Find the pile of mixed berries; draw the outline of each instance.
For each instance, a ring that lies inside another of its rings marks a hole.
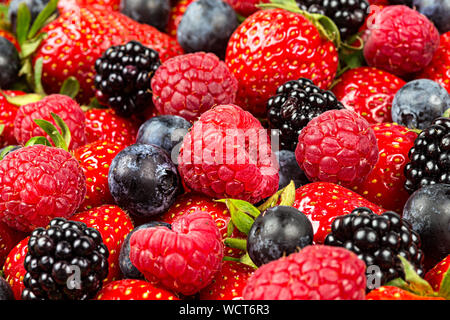
[[[444,300],[450,298],[450,1],[330,0],[158,0],[149,5],[147,0],[0,0],[0,242],[0,300],[294,300],[298,299],[399,300]]]

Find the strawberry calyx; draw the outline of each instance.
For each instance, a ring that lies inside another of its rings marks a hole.
[[[51,113],[51,115],[56,124],[56,126],[50,122],[42,119],[35,119],[34,121],[44,132],[48,134],[53,143],[55,147],[68,151],[68,147],[70,144],[71,138],[71,134],[69,129],[66,123],[55,113]],[[40,144],[49,146],[53,146],[50,142],[46,137],[42,136],[37,136],[32,138],[26,142],[25,146]]]
[[[450,118],[450,108],[448,109],[443,113],[442,117]]]

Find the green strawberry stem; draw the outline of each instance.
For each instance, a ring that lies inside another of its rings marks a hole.
[[[450,118],[450,108],[446,110],[442,116],[443,117]]]
[[[17,146],[11,145],[9,146],[8,146],[4,148],[3,149],[0,154],[0,160],[2,160],[6,155],[7,154],[14,148]]]
[[[0,124],[0,135],[2,135],[4,131],[5,127],[5,125],[4,124]]]
[[[55,147],[63,149],[67,151],[70,144],[71,138],[70,130],[63,120],[57,115],[51,112],[51,115],[57,126],[57,127],[50,122],[42,119],[35,119],[34,121],[44,132],[48,134],[53,142]],[[26,144],[26,146],[30,145],[41,144],[51,146],[51,144],[46,137],[38,136],[30,139]],[[56,128],[59,127],[60,131]]]
[[[261,205],[258,208],[259,211],[262,212],[269,208],[277,205],[292,206],[295,200],[295,184],[292,180],[287,186],[277,192],[269,198]]]
[[[226,245],[231,248],[234,248],[246,251],[247,247],[247,240],[245,239],[231,238],[228,238],[224,239],[225,246]]]
[[[60,90],[60,94],[66,95],[74,99],[78,93],[80,89],[80,85],[78,81],[75,77],[71,76],[70,75],[63,83]]]

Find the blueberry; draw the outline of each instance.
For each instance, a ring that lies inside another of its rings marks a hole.
[[[120,7],[121,12],[127,16],[138,22],[147,24],[152,26],[163,32],[164,32],[169,19],[169,15],[171,9],[169,0],[121,0]]]
[[[403,219],[411,223],[413,230],[419,234],[422,243],[421,247],[424,252],[426,265],[429,267],[434,265],[448,255],[450,251],[450,184],[435,184],[422,187],[413,193],[405,204],[403,212]]]
[[[277,206],[268,209],[259,215],[256,219],[249,232],[247,242],[247,251],[252,261],[258,266],[260,266],[269,262],[298,251],[308,245],[312,244],[313,238],[313,230],[312,225],[308,218],[301,212],[293,207],[285,206]]]
[[[50,0],[11,0],[10,4],[9,5],[8,14],[9,20],[11,23],[11,27],[14,33],[16,31],[17,15],[19,5],[23,2],[26,4],[31,14],[31,20],[30,25],[33,25],[32,24],[41,11],[43,10]]]
[[[0,71],[1,69],[0,78],[0,89],[6,89],[15,82],[18,78],[18,74],[20,67],[20,60],[18,52],[14,45],[10,41],[3,37],[0,37]]]
[[[151,144],[158,146],[166,150],[171,155],[171,159],[175,162],[178,156],[179,149],[185,135],[192,125],[190,122],[179,116],[173,115],[162,115],[151,118],[141,125],[138,132],[136,143]],[[173,149],[175,153],[171,153]]]
[[[14,297],[13,292],[8,282],[1,277],[0,278],[0,300],[15,300]]]
[[[219,58],[224,59],[228,41],[231,35],[239,25],[236,13],[229,4],[221,0],[197,0],[189,5],[181,20],[177,30],[177,37],[178,41],[186,53],[202,51],[215,53]]]
[[[450,0],[413,0],[413,7],[432,21],[441,34],[450,31]]]
[[[129,257],[130,249],[130,239],[132,234],[138,230],[145,229],[157,226],[162,226],[171,229],[171,225],[167,223],[163,222],[156,221],[152,221],[152,222],[141,225],[135,228],[128,234],[123,243],[120,251],[119,258],[119,266],[124,278],[129,279],[144,279],[143,275],[132,263]]]
[[[397,92],[393,100],[392,109],[392,118],[394,122],[412,129],[423,129],[430,126],[433,120],[443,115],[446,109],[450,108],[450,97],[447,91],[437,83],[431,80],[425,79],[418,79],[407,83]]]
[[[173,203],[180,190],[180,181],[176,167],[165,150],[155,145],[139,144],[134,144],[124,149],[116,155],[111,164],[108,176],[108,182],[110,191],[115,201],[122,209],[126,210],[136,217],[153,217],[162,213],[170,207]]]
[[[275,152],[279,163],[279,189],[283,188],[289,184],[292,179],[295,184],[295,188],[299,188],[299,187],[309,183],[308,179],[304,173],[300,168],[296,160],[295,156],[295,152],[288,150],[281,150]]]

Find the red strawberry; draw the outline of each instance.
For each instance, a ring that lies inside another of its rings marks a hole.
[[[63,12],[77,7],[84,6],[90,6],[100,10],[111,11],[120,11],[120,0],[64,0],[58,0],[58,8],[59,12]]]
[[[177,35],[177,29],[180,22],[187,8],[194,0],[180,0],[172,7],[169,18],[166,28],[168,34],[176,39]]]
[[[86,130],[87,142],[90,143],[95,142],[99,140],[106,141],[117,144],[122,144],[125,146],[135,143],[138,130],[137,126],[130,120],[116,115],[115,111],[111,109],[90,109],[85,113],[86,119]]]
[[[182,49],[175,40],[148,25],[142,25],[118,12],[112,11],[98,10],[92,7],[74,7],[73,9],[62,12],[58,18],[47,25],[40,31],[48,34],[47,38],[43,41],[34,56],[34,61],[43,57],[43,67],[42,82],[47,93],[53,93],[59,91],[64,80],[71,76],[75,76],[80,84],[80,91],[76,99],[82,103],[87,103],[95,94],[94,77],[95,71],[94,66],[96,59],[100,57],[105,50],[111,46],[121,44],[133,39],[137,40],[159,52],[162,62],[168,58],[182,53]]]
[[[25,257],[28,251],[28,244],[29,236],[17,244],[11,251],[8,255],[3,266],[3,271],[5,279],[10,285],[13,291],[16,301],[21,299],[22,292],[24,289],[23,279],[26,273],[24,266]]]
[[[227,238],[227,227],[231,217],[229,212],[225,204],[217,202],[206,196],[195,193],[185,193],[177,198],[176,202],[171,206],[167,212],[158,219],[159,220],[167,223],[172,224],[174,220],[178,219],[179,217],[199,211],[209,213],[214,219],[223,239]],[[243,253],[240,250],[231,248],[225,247],[225,255],[233,257],[238,257]],[[235,228],[231,237],[236,238],[242,238],[245,236]]]
[[[246,19],[235,31],[229,41],[225,59],[231,72],[235,75],[239,85],[236,103],[257,116],[264,116],[266,112],[266,102],[275,92],[278,87],[289,80],[295,80],[301,77],[309,78],[318,86],[323,89],[328,88],[335,76],[338,65],[338,56],[334,44],[330,41],[322,38],[313,23],[300,14],[281,9],[259,10]]]
[[[397,287],[391,286],[383,286],[369,292],[366,296],[366,300],[446,300],[441,297],[429,297],[417,295],[415,294]]]
[[[338,100],[343,103],[346,108],[352,110],[361,115],[370,123],[392,122],[391,111],[392,101],[396,92],[406,83],[403,80],[387,72],[369,67],[359,67],[347,71],[338,78],[337,83],[332,90]]]
[[[404,172],[404,167],[409,160],[408,156],[409,150],[413,147],[417,134],[400,125],[387,123],[371,124],[374,131],[378,143],[379,155],[378,161],[363,183],[354,187],[353,190],[361,195],[368,200],[388,210],[394,211],[401,214],[403,210],[403,207],[410,195],[404,188],[405,179]]]
[[[176,295],[166,290],[154,286],[148,282],[141,280],[126,279],[122,280],[118,280],[110,283],[103,287],[96,296],[95,300],[179,300]]]
[[[437,264],[430,270],[425,274],[425,280],[429,282],[429,283],[436,292],[438,292],[441,286],[443,278],[447,274],[449,269],[450,269],[450,255],[447,255],[447,257]]]
[[[430,64],[424,68],[422,72],[417,75],[416,79],[425,78],[430,79],[438,83],[445,88],[450,94],[450,31],[445,33],[440,36],[440,44]]]
[[[210,285],[200,291],[199,296],[200,300],[233,300],[242,298],[242,294],[243,290],[246,285],[249,278],[255,270],[254,268],[240,262],[232,261],[224,261],[222,265],[221,271],[216,274]]]
[[[385,211],[376,205],[363,198],[358,194],[339,185],[326,182],[315,182],[303,186],[297,189],[295,199],[293,206],[298,209],[308,217],[312,223],[314,231],[314,241],[319,244],[323,242],[326,236],[331,230],[331,225],[334,219],[338,216],[351,213],[355,208],[362,207],[367,207],[377,214],[381,214]]]
[[[91,209],[100,205],[114,203],[108,187],[108,177],[109,167],[116,154],[122,150],[124,146],[119,146],[114,143],[100,140],[74,150],[74,156],[80,163],[82,169],[86,177],[86,182],[87,192],[84,200],[80,206],[79,211]]]
[[[12,145],[17,144],[16,138],[14,136],[14,120],[18,111],[19,107],[8,102],[3,94],[0,93],[0,124],[5,126],[0,136],[0,147],[4,147],[8,145]],[[9,96],[16,96],[26,94],[21,91],[14,91],[6,90],[2,92]]]
[[[128,214],[123,211],[118,207],[114,205],[104,205],[90,210],[79,213],[73,216],[71,220],[84,222],[89,227],[94,228],[100,232],[103,240],[108,249],[110,254],[108,259],[109,265],[109,272],[107,277],[104,281],[104,284],[117,280],[120,275],[119,260],[120,249],[125,238],[133,228],[133,223]]]
[[[15,230],[10,228],[4,223],[0,221],[0,265],[1,267],[4,263],[8,254],[9,254],[13,247],[20,241],[26,237],[26,234]]]
[[[167,288],[185,295],[192,295],[207,286],[212,280],[216,272],[220,270],[223,256],[223,246],[221,236],[213,218],[208,214],[201,211],[197,211],[191,214],[181,217],[172,223],[172,230],[165,227],[155,227],[138,230],[131,235],[130,242],[130,259],[133,265],[144,274],[145,278],[154,284],[158,283]]]

